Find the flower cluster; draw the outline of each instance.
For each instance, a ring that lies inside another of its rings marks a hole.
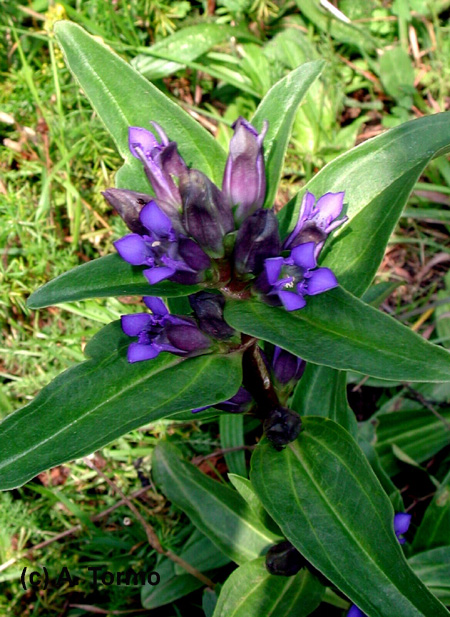
[[[105,198],[119,213],[131,232],[114,243],[119,255],[133,266],[143,266],[143,274],[151,286],[165,281],[216,289],[219,293],[201,292],[189,297],[194,316],[172,316],[159,298],[145,297],[144,302],[152,312],[122,317],[124,333],[138,338],[130,346],[128,355],[130,362],[154,358],[161,350],[185,357],[209,351],[220,341],[231,340],[235,333],[223,319],[224,295],[248,297],[253,293],[269,304],[284,307],[289,311],[301,309],[306,303],[306,297],[327,291],[338,284],[331,269],[317,266],[317,260],[328,234],[342,223],[343,193],[328,193],[317,200],[308,191],[304,198],[296,226],[284,242],[280,238],[277,218],[272,208],[264,208],[266,183],[262,142],[269,127],[265,121],[261,134],[242,117],[235,122],[221,189],[201,172],[188,167],[178,152],[177,144],[170,140],[162,128],[153,122],[154,133],[141,127],[129,127],[129,147],[132,155],[140,161],[153,190],[154,196],[123,189],[109,189],[104,192]],[[279,349],[274,356],[274,377],[280,387],[286,389],[302,366],[300,360]],[[244,389],[222,405],[231,410],[239,410],[251,404],[251,396]]]

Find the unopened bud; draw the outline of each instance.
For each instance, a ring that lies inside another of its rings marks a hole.
[[[294,411],[284,407],[279,407],[270,411],[268,416],[265,420],[263,425],[264,433],[268,439],[276,449],[281,450],[289,443],[295,440],[298,436],[301,430],[302,425],[300,416]]]
[[[270,548],[266,555],[266,568],[270,574],[281,576],[293,576],[298,573],[300,569],[306,565],[306,561],[301,554],[290,542],[286,540]]]

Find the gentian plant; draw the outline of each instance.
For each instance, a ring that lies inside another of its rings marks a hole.
[[[221,433],[242,432],[248,417],[261,424],[251,458],[250,479],[245,464],[230,470],[230,487],[214,481],[188,462],[170,440],[161,440],[153,453],[154,482],[198,527],[198,550],[190,551],[189,591],[205,583],[199,570],[220,581],[220,566],[232,560],[237,566],[219,593],[213,615],[309,615],[325,599],[343,611],[377,617],[442,617],[449,612],[418,575],[400,546],[410,522],[399,493],[383,470],[366,427],[359,427],[346,399],[346,371],[394,382],[450,382],[450,354],[374,307],[385,292],[371,285],[388,241],[417,178],[430,158],[450,147],[449,114],[440,114],[409,122],[363,144],[331,162],[277,213],[273,206],[293,120],[301,100],[324,66],[320,61],[302,65],[273,86],[250,119],[236,118],[227,152],[185,112],[107,48],[73,23],[59,22],[55,30],[69,66],[116,143],[125,163],[116,176],[116,188],[105,188],[104,196],[131,232],[115,241],[116,252],[76,268],[34,292],[28,303],[33,308],[93,297],[133,295],[144,298],[141,312],[126,315],[102,329],[86,347],[87,360],[56,378],[28,405],[7,417],[0,426],[0,489],[18,487],[43,470],[90,453],[132,429],[165,418],[180,420],[218,417]],[[146,585],[141,596],[145,607],[154,607],[153,589]],[[166,573],[169,552],[156,566]],[[167,584],[181,576],[171,568]]]

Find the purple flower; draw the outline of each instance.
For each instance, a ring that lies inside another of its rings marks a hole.
[[[196,170],[190,170],[180,177],[180,190],[183,206],[183,223],[186,230],[198,243],[203,250],[213,258],[221,258],[225,255],[224,240],[225,235],[234,231],[234,221],[231,209],[221,191],[201,172]]]
[[[405,513],[396,513],[394,519],[394,530],[397,538],[400,544],[404,544],[406,540],[401,536],[408,531],[411,521],[412,515]]]
[[[179,190],[172,177],[178,178],[187,171],[186,165],[177,150],[177,144],[170,141],[162,128],[156,122],[151,123],[160,136],[161,144],[150,131],[140,127],[129,127],[129,147],[131,154],[143,163],[145,172],[154,190],[158,204],[165,213],[169,215],[177,228],[179,224],[179,214],[182,204]]]
[[[279,347],[275,346],[272,362],[272,369],[275,377],[280,384],[285,385],[289,384],[293,386],[302,376],[306,366],[306,362],[302,359]]]
[[[231,206],[237,205],[235,217],[238,226],[248,216],[263,206],[266,189],[266,183],[262,145],[269,124],[265,121],[260,135],[253,126],[240,116],[233,125],[234,134],[230,142],[229,153],[225,168],[222,187],[223,192],[227,197]]]
[[[138,337],[138,341],[130,344],[127,355],[128,361],[132,363],[155,358],[160,352],[165,351],[180,356],[189,357],[207,349],[211,346],[212,342],[198,327],[193,318],[170,315],[165,305],[161,299],[156,297],[144,297],[144,302],[153,314],[141,313],[121,316],[121,323],[124,333],[133,337]]]
[[[114,244],[121,257],[129,263],[136,266],[143,265],[150,266],[143,272],[151,285],[166,279],[187,284],[198,283],[202,278],[202,274],[210,265],[210,259],[193,240],[177,233],[172,225],[172,221],[158,206],[156,202],[152,200],[141,210],[139,219],[146,233],[142,234],[130,234],[118,240]]]
[[[395,534],[400,544],[404,544],[406,540],[400,536],[407,532],[409,528],[412,516],[412,515],[405,513],[397,513],[394,517],[394,521],[393,525]],[[348,613],[347,612],[347,617],[367,617],[356,605],[352,605]]]
[[[259,274],[264,266],[264,261],[271,257],[279,255],[280,251],[280,243],[277,218],[273,211],[269,209],[260,209],[245,219],[236,236],[234,261],[236,272],[241,275],[250,274]]]
[[[194,409],[191,413],[197,413],[206,409],[213,407],[225,412],[232,413],[244,413],[250,410],[254,402],[251,395],[245,388],[241,386],[236,394],[228,400],[221,403],[206,406]]]
[[[199,325],[200,329],[210,336],[218,340],[223,340],[228,339],[236,333],[234,329],[229,326],[225,321],[223,316],[223,312],[225,304],[225,299],[222,294],[205,291],[201,291],[189,296],[189,301]]]
[[[347,217],[336,220],[342,211],[344,195],[344,192],[332,193],[327,193],[321,197],[315,205],[316,198],[312,193],[307,192],[303,199],[299,214],[298,221],[293,231],[285,241],[283,245],[283,249],[292,249],[299,245],[311,242],[315,243],[315,253],[316,259],[329,233],[346,221]]]
[[[268,292],[269,296],[276,295],[288,311],[298,310],[306,305],[305,295],[316,295],[338,286],[337,278],[329,268],[317,268],[315,245],[313,241],[294,247],[288,258],[276,257],[265,260],[265,273],[267,281],[271,288]]]
[[[106,190],[102,194],[106,200],[117,212],[131,231],[138,234],[145,234],[145,229],[140,220],[139,216],[142,209],[146,204],[152,200],[152,197],[146,194],[124,189],[117,189],[111,188]]]

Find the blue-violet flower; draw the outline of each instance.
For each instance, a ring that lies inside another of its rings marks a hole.
[[[117,250],[124,260],[133,265],[147,265],[148,269],[143,272],[151,285],[166,279],[187,284],[194,284],[202,280],[204,271],[210,266],[210,259],[198,245],[191,239],[177,233],[172,225],[172,221],[158,206],[156,202],[152,200],[141,210],[139,219],[147,233],[142,235],[136,233],[125,236],[114,243]]]
[[[165,351],[180,356],[187,357],[197,355],[211,346],[212,342],[199,328],[193,318],[170,315],[168,310],[161,298],[153,297],[144,297],[144,303],[153,313],[140,313],[121,316],[121,323],[124,333],[133,337],[137,337],[139,341],[129,344],[127,358],[130,363],[156,358],[160,352]]]
[[[333,272],[328,268],[323,267],[317,268],[315,242],[309,242],[294,247],[287,258],[280,257],[265,259],[265,272],[267,281],[271,288],[267,295],[276,295],[288,311],[298,310],[306,305],[305,295],[317,295],[337,286],[338,282]]]

